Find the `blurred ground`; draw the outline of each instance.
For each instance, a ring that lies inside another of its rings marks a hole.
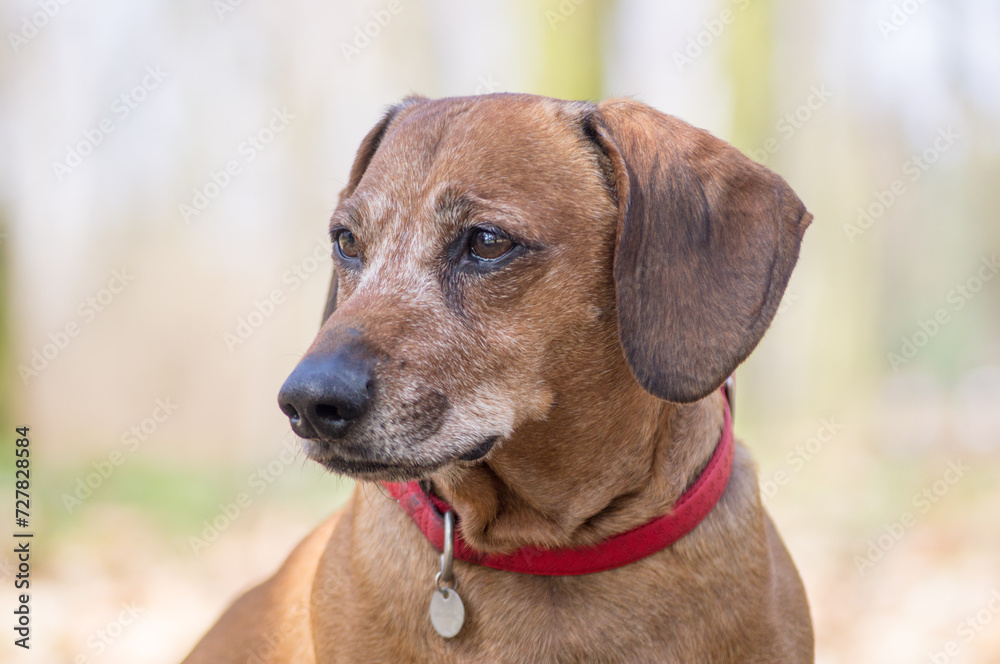
[[[196,475],[155,467],[131,468],[133,480],[107,487],[105,494],[88,499],[78,513],[68,516],[62,506],[49,500],[39,515],[41,526],[33,562],[35,630],[30,662],[178,662],[221,613],[241,593],[272,574],[295,544],[348,496],[351,483],[325,474],[298,459],[260,493],[224,473]],[[7,638],[0,645],[3,661],[18,654]],[[5,585],[15,562],[7,555],[1,572]],[[244,478],[260,472],[260,467],[245,469]],[[250,497],[240,508],[239,495]]]

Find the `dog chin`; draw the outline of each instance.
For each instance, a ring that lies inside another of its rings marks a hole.
[[[311,439],[303,439],[303,446],[307,456],[332,472],[360,480],[374,482],[384,481],[399,482],[427,479],[434,473],[455,462],[478,462],[490,452],[498,439],[497,435],[485,439],[471,449],[457,454],[452,458],[434,463],[422,463],[408,462],[404,460],[389,462],[372,459],[347,458],[331,451],[323,441]]]
[[[324,467],[334,473],[347,476],[357,480],[372,482],[405,482],[427,478],[434,472],[442,467],[442,465],[424,466],[418,466],[399,464],[387,464],[371,461],[359,461],[349,460],[333,457],[329,457],[320,462]]]

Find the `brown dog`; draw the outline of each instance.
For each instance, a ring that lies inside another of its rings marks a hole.
[[[503,94],[435,100],[411,97],[391,109],[363,140],[331,223],[336,267],[326,319],[314,343],[284,386],[278,400],[313,460],[360,480],[349,504],[301,543],[274,577],[239,599],[188,657],[188,662],[812,662],[814,641],[804,591],[789,555],[760,503],[754,464],[740,445],[723,498],[691,533],[662,551],[614,570],[580,576],[517,574],[456,560],[455,573],[466,609],[465,625],[451,640],[436,634],[427,615],[440,556],[403,509],[375,482],[417,479],[453,507],[461,537],[477,551],[506,553],[524,547],[562,548],[597,544],[667,513],[713,455],[727,406],[718,388],[755,347],[774,316],[811,217],[784,180],[711,135],[629,99],[596,104]]]

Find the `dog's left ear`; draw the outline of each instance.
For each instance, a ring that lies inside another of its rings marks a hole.
[[[425,101],[426,97],[411,95],[387,109],[375,126],[365,135],[357,151],[349,176],[347,186],[339,193],[339,203],[351,195],[357,187],[381,143],[391,124],[407,109]],[[338,284],[337,274],[334,269],[331,279],[321,325],[330,317],[336,308]]]
[[[336,308],[337,303],[338,277],[335,268],[332,274],[322,317],[321,326],[326,322],[333,313]]]
[[[614,269],[619,336],[628,364],[639,383],[652,395],[675,402],[690,402],[703,398],[719,387],[759,342],[773,318],[797,259],[802,235],[813,217],[782,178],[743,155],[735,148],[703,131],[632,100],[609,100],[584,115],[584,129],[600,149],[599,161],[619,206],[619,214]]]

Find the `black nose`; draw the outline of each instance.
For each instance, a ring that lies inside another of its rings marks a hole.
[[[374,359],[358,344],[350,343],[329,354],[311,354],[302,359],[282,386],[278,397],[279,407],[289,418],[293,431],[301,437],[331,440],[343,437],[350,426],[364,414],[370,401]]]

